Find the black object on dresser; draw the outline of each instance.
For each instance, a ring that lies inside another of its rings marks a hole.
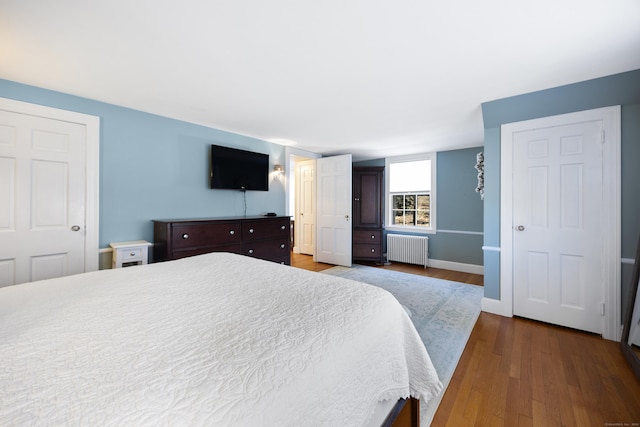
[[[290,265],[290,216],[261,216],[259,217],[225,218],[167,220],[154,220],[154,261],[167,261],[212,252],[231,252],[280,263]]]
[[[383,231],[383,179],[384,167],[353,167],[353,260],[374,261],[381,264],[384,262],[382,245]]]

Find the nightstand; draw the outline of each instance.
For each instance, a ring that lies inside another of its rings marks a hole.
[[[126,267],[134,265],[143,265],[148,263],[148,247],[153,244],[143,240],[134,241],[110,243],[110,245],[113,249],[112,262],[112,268],[117,268]]]

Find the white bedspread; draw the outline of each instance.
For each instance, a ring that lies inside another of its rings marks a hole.
[[[426,351],[406,312],[390,293],[373,286],[236,255],[216,253],[169,262],[85,274],[0,288],[0,425],[174,425],[245,426],[359,426],[368,418],[377,401],[412,396],[429,401],[442,387]]]

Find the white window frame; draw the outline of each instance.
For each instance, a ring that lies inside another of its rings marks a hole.
[[[437,156],[435,152],[431,153],[425,153],[385,158],[385,227],[386,230],[395,231],[400,231],[425,234],[436,234],[436,214],[437,198],[436,194],[437,184],[436,178],[437,174],[437,164],[436,160]],[[390,164],[413,161],[419,161],[422,160],[430,160],[431,164],[431,179],[430,202],[430,227],[399,225],[392,224],[392,210],[390,192]]]

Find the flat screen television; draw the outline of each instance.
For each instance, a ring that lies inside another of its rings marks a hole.
[[[269,155],[216,145],[211,145],[211,156],[210,185],[212,189],[230,189],[246,191],[269,191]]]

